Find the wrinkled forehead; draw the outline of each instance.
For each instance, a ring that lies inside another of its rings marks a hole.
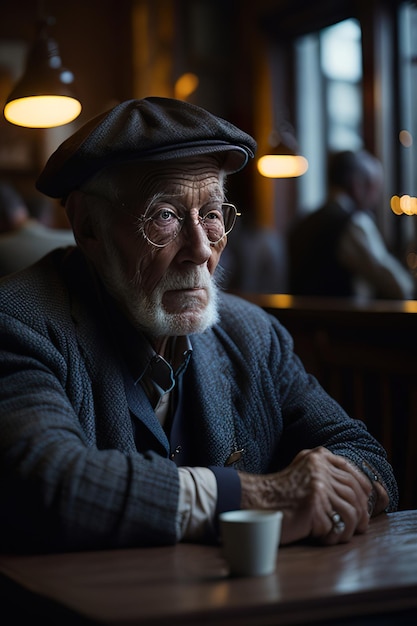
[[[122,195],[139,194],[146,197],[159,193],[178,193],[182,190],[210,190],[222,192],[225,180],[225,175],[220,158],[212,155],[172,160],[159,163],[151,162],[146,163],[140,162],[132,162],[108,168],[105,174],[109,177]]]

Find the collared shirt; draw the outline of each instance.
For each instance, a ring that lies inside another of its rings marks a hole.
[[[172,401],[175,389],[182,375],[186,370],[192,354],[192,349],[189,337],[180,336],[171,338],[169,348],[172,364],[156,353],[149,344],[147,354],[143,353],[146,358],[142,372],[136,380],[135,384],[141,383],[151,401],[157,417],[169,436],[171,422],[175,408]],[[177,539],[195,539],[201,537],[205,532],[208,520],[213,528],[216,508],[217,494],[217,484],[215,476],[210,469],[201,467],[179,467],[180,491],[177,519]],[[180,452],[180,447],[174,445],[171,449],[171,459],[175,460],[175,455]],[[140,365],[140,358],[136,366]]]
[[[164,426],[167,420],[172,417],[173,407],[171,402],[172,393],[181,375],[185,372],[192,354],[192,347],[188,336],[170,337],[168,346],[170,355],[169,361],[155,352],[145,337],[141,343],[142,351],[137,351],[135,355],[130,354],[131,371],[136,385],[141,384],[149,399],[162,426]],[[132,344],[130,342],[127,348],[130,353]]]

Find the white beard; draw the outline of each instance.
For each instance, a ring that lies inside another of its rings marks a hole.
[[[179,274],[172,271],[167,271],[151,294],[146,294],[140,286],[140,273],[138,269],[132,281],[127,281],[123,271],[118,252],[111,243],[107,241],[107,265],[105,273],[102,277],[106,286],[109,291],[122,307],[136,327],[154,337],[177,336],[192,333],[201,333],[218,321],[218,288],[215,280],[206,266],[195,266],[185,274]],[[201,287],[207,290],[208,304],[203,310],[200,305],[193,311],[189,306],[182,311],[174,313],[167,312],[162,303],[163,296],[166,291],[174,289]]]

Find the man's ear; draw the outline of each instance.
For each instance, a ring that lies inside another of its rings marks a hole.
[[[96,225],[92,219],[90,212],[86,206],[85,194],[81,191],[75,190],[68,197],[65,204],[65,209],[77,243],[82,250],[89,256],[93,255],[98,247],[100,240]]]

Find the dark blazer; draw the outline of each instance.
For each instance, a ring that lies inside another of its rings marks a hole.
[[[0,291],[0,550],[65,550],[175,543],[176,539],[176,517],[179,489],[177,466],[169,459],[169,443],[141,387],[132,401],[126,387],[126,369],[108,326],[96,284],[79,251],[56,250],[32,267],[2,280]],[[208,331],[191,337],[193,354],[183,382],[183,419],[189,432],[190,452],[187,462],[202,466],[223,466],[234,449],[246,450],[238,467],[249,472],[267,472],[286,466],[300,449],[322,445],[359,463],[365,458],[378,471],[390,494],[390,510],[397,508],[397,487],[384,451],[359,420],[350,419],[305,370],[293,352],[292,339],[278,321],[256,306],[234,296],[223,294],[220,299],[220,322]],[[135,435],[134,420],[141,424]]]

